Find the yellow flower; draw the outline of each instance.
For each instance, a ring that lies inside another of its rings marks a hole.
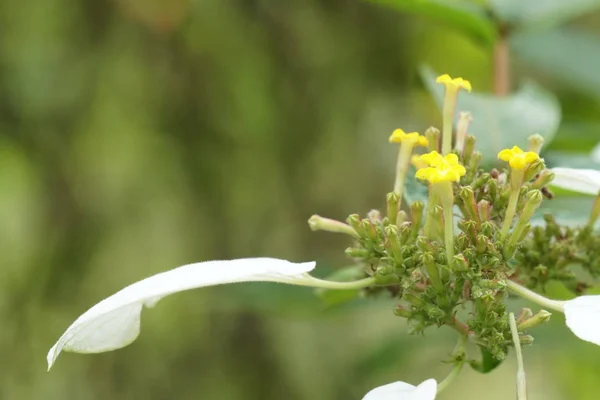
[[[460,178],[466,174],[465,168],[459,164],[457,155],[453,153],[443,156],[434,151],[423,155],[419,158],[430,166],[430,167],[419,169],[416,174],[416,178],[426,180],[432,183],[447,182],[456,182],[460,180]]]
[[[426,138],[420,135],[416,132],[406,133],[401,129],[396,129],[389,138],[389,143],[400,143],[405,142],[412,143],[414,147],[416,145],[425,147],[428,146],[428,142]]]
[[[452,78],[447,74],[443,74],[436,79],[436,83],[440,83],[445,85],[448,89],[452,88],[457,89],[461,88],[471,92],[472,88],[469,81],[462,78]]]
[[[498,153],[498,158],[504,161],[509,162],[510,167],[514,169],[523,169],[530,164],[535,161],[539,159],[539,157],[537,153],[531,151],[525,152],[517,146],[515,146],[511,149],[504,149]]]

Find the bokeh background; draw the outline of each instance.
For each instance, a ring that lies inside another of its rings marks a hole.
[[[600,2],[591,0],[484,1],[232,0],[0,0],[0,399],[109,399],[338,400],[360,399],[370,388],[397,380],[417,383],[431,376],[441,381],[450,368],[442,362],[453,349],[455,334],[446,328],[429,330],[426,338],[407,335],[404,321],[392,315],[393,302],[386,298],[358,299],[336,307],[326,306],[310,289],[264,284],[248,284],[191,291],[162,300],[156,308],[144,312],[140,339],[126,349],[98,355],[62,354],[51,372],[46,372],[45,354],[67,326],[91,305],[128,284],[152,274],[194,261],[259,256],[318,261],[317,275],[324,276],[351,262],[344,255],[347,238],[308,230],[306,220],[314,213],[342,220],[348,215],[382,207],[392,185],[396,148],[386,142],[393,128],[422,131],[441,120],[434,98],[423,81],[423,65],[470,79],[476,92],[502,94],[519,90],[521,83],[534,79],[551,111],[536,121],[557,121],[544,132],[552,140],[544,153],[551,164],[593,165],[588,153],[600,138]],[[535,330],[536,344],[524,350],[531,399],[596,399],[600,388],[600,349],[576,339],[565,328],[560,315],[548,325]],[[467,369],[440,399],[514,399],[515,362],[513,353],[495,372],[483,376]],[[531,114],[528,103],[511,106],[509,124],[489,136],[523,141],[529,133],[519,131],[519,120]],[[510,95],[487,108],[489,113],[501,112]],[[485,144],[485,129],[477,137]]]

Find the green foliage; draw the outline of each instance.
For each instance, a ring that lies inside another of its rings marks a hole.
[[[400,11],[428,18],[431,23],[440,22],[465,33],[470,37],[480,42],[485,45],[492,46],[496,39],[496,33],[493,25],[490,20],[486,9],[480,5],[472,2],[457,0],[367,0],[372,2],[392,7]]]

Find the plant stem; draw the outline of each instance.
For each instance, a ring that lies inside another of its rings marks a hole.
[[[453,218],[453,194],[451,182],[439,182],[439,187],[440,199],[443,207],[444,223],[444,236],[447,259],[447,262],[450,267],[454,256],[453,235],[453,229],[454,225]]]
[[[402,200],[402,196],[406,177],[410,165],[410,161],[411,157],[414,147],[414,143],[408,141],[404,141],[400,143],[399,155],[398,156],[396,168],[396,177],[394,185],[394,192],[399,196],[399,202],[403,201]]]
[[[564,313],[564,302],[562,301],[552,300],[538,294],[522,286],[511,280],[507,280],[507,286],[510,291],[519,296],[523,298],[533,302],[541,306],[541,307],[550,309]]]
[[[437,390],[438,394],[447,388],[460,374],[464,365],[466,357],[465,352],[465,348],[466,336],[461,335],[458,343],[454,351],[454,356],[459,358],[456,362],[454,367],[444,380],[438,385]]]
[[[511,176],[511,189],[509,201],[500,234],[501,237],[505,237],[509,230],[511,226],[516,213],[516,209],[518,204],[519,195],[522,182],[524,175],[524,170],[520,169],[512,169]]]
[[[458,88],[450,86],[446,86],[445,91],[445,95],[443,107],[443,119],[442,142],[442,155],[448,155],[451,151],[452,143],[453,120],[458,94]]]
[[[514,313],[509,313],[509,323],[512,335],[513,342],[517,359],[518,368],[517,373],[517,400],[527,400],[526,378],[523,361],[522,352],[518,330],[515,318]]]
[[[306,280],[302,281],[292,281],[289,283],[301,286],[305,286],[319,288],[331,289],[346,290],[361,289],[367,287],[371,285],[375,282],[375,278],[371,277],[355,281],[349,282],[340,282],[323,280],[307,275]]]

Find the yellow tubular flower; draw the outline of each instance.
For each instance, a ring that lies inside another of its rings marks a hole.
[[[461,88],[471,93],[472,88],[470,82],[460,77],[458,78],[451,78],[448,74],[444,74],[437,77],[436,82],[445,85],[448,89],[452,88],[455,89],[459,89]]]
[[[471,91],[471,86],[470,82],[461,78],[451,78],[449,75],[445,74],[440,76],[436,79],[436,82],[445,85],[445,90],[443,108],[443,118],[442,141],[442,154],[446,155],[451,152],[452,132],[455,108],[456,108],[458,93],[460,89]]]
[[[389,143],[400,143],[404,142],[413,143],[413,146],[416,145],[427,147],[428,143],[427,139],[423,136],[416,132],[406,133],[401,129],[395,129],[389,138]]]
[[[432,183],[447,182],[456,182],[460,180],[460,178],[466,174],[466,170],[463,166],[459,164],[457,155],[452,153],[449,154],[443,157],[435,151],[423,155],[419,158],[431,167],[419,169],[416,174],[417,179],[427,180]]]
[[[537,153],[531,151],[525,152],[517,146],[515,146],[511,149],[504,149],[498,153],[498,158],[504,161],[508,162],[511,168],[521,170],[523,169],[533,162],[539,159],[539,157]]]

